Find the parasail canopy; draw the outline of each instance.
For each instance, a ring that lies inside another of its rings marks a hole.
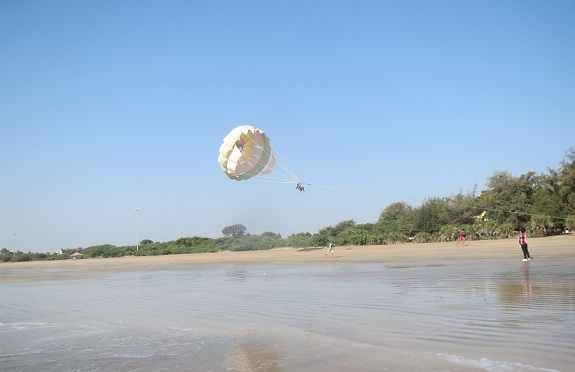
[[[269,140],[264,131],[248,125],[243,125],[235,128],[224,138],[223,143],[220,147],[218,160],[223,171],[229,178],[239,181],[246,180],[255,176],[269,174],[273,169],[276,163],[276,158],[274,154]]]

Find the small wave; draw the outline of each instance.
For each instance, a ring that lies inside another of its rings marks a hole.
[[[541,368],[529,365],[519,363],[515,363],[491,360],[487,358],[476,360],[456,355],[452,355],[443,353],[436,353],[435,355],[457,364],[483,369],[487,371],[498,372],[528,371],[549,372],[561,372],[554,369]]]
[[[6,323],[0,322],[0,331],[15,330],[26,330],[33,329],[46,326],[47,325],[46,323],[38,322],[22,322]]]

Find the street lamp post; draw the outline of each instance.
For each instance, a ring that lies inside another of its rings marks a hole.
[[[139,216],[138,218],[140,208],[134,208],[134,209],[136,213],[136,218],[137,236],[137,252],[139,249]]]
[[[13,253],[17,252],[16,251],[16,241],[17,233],[14,233],[14,238]]]

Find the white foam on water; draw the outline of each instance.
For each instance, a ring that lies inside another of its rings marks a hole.
[[[0,322],[0,333],[6,331],[16,330],[20,331],[24,330],[28,330],[36,328],[48,326],[47,325],[46,323],[38,322],[12,322],[6,323]]]
[[[478,360],[468,358],[461,356],[442,353],[435,353],[435,355],[456,364],[478,368],[493,372],[503,372],[526,371],[549,372],[560,372],[560,371],[553,369],[542,368],[530,365],[528,365],[516,362],[508,362],[492,360],[487,358],[482,358]]]

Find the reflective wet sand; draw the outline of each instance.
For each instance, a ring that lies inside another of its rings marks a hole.
[[[337,250],[334,258],[325,258],[322,250],[271,252],[254,254],[260,260],[256,263],[227,261],[216,264],[198,261],[119,268],[119,261],[99,268],[95,262],[69,262],[65,265],[0,265],[0,369],[10,371],[152,371],[171,370],[208,371],[398,371],[570,371],[575,363],[575,266],[573,237],[530,240],[533,262],[521,262],[519,248],[505,242],[474,244],[461,248],[431,244],[426,252],[409,245],[375,253],[357,248]],[[414,251],[429,253],[423,260],[413,256]],[[303,255],[307,262],[291,258]],[[386,252],[387,259],[374,259]]]

